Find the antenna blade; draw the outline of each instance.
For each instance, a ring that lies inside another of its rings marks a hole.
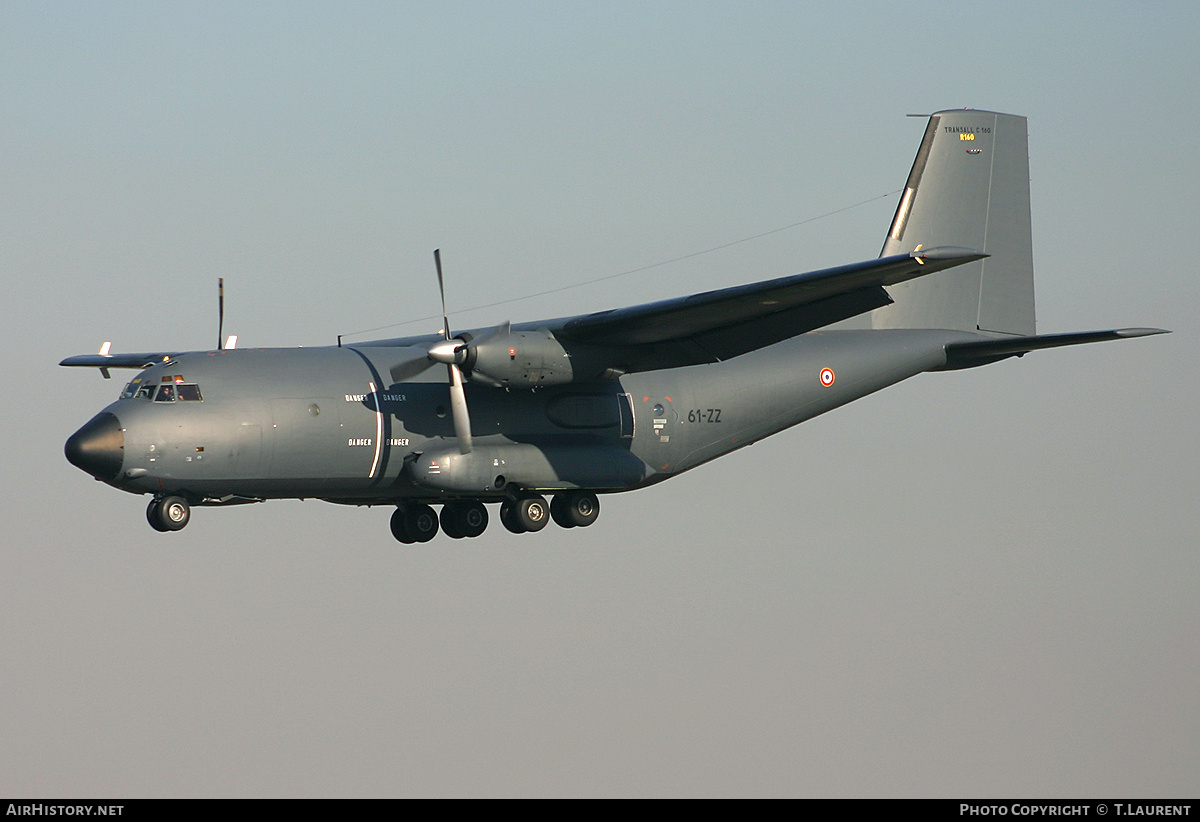
[[[222,350],[223,332],[224,296],[223,278],[219,278],[218,285],[218,350]]]

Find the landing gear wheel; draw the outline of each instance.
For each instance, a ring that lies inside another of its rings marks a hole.
[[[566,509],[565,498],[565,494],[557,494],[550,500],[550,506],[551,516],[555,523],[564,528],[576,527],[570,516]]]
[[[166,532],[169,530],[161,520],[159,510],[159,501],[152,499],[149,503],[146,510],[146,517],[148,522],[153,529],[159,532]]]
[[[517,521],[515,513],[515,502],[507,500],[501,504],[500,513],[500,518],[501,522],[507,530],[515,534],[525,533],[526,529],[521,523]]]
[[[457,506],[453,503],[447,503],[442,507],[439,519],[442,531],[449,537],[453,539],[460,539],[465,537],[466,535],[461,526],[461,520]]]
[[[469,538],[474,538],[483,534],[487,527],[489,520],[487,509],[481,502],[475,501],[463,503],[459,515],[459,523],[465,536]]]
[[[407,528],[404,509],[398,507],[393,513],[390,520],[390,526],[392,534],[396,540],[404,544],[411,544],[414,540],[409,536]]]
[[[180,531],[187,525],[190,519],[190,506],[184,498],[177,496],[170,496],[154,500],[147,507],[147,520],[154,529],[161,532]]]
[[[564,528],[575,527],[585,527],[596,521],[599,513],[599,502],[597,497],[594,493],[586,491],[570,491],[555,495],[550,506],[551,515],[556,523]]]
[[[522,526],[526,532],[535,532],[541,530],[548,522],[550,518],[549,506],[545,498],[539,495],[535,495],[521,498],[513,504],[513,519]]]
[[[414,541],[422,543],[430,541],[438,533],[439,523],[437,515],[429,505],[423,504],[416,504],[407,507],[406,516],[407,529]]]
[[[391,529],[394,537],[399,541],[406,544],[417,542],[424,543],[432,539],[437,533],[439,529],[438,516],[430,506],[425,504],[415,504],[398,507],[391,519]]]
[[[480,536],[486,529],[489,519],[486,507],[478,501],[457,501],[444,504],[440,516],[441,529],[451,538],[472,538]]]

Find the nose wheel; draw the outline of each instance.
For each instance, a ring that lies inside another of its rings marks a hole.
[[[156,498],[149,503],[146,513],[148,523],[157,531],[162,532],[180,531],[190,522],[190,506],[185,498],[177,496],[167,496],[160,498]]]

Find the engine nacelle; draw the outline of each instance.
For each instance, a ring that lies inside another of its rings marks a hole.
[[[495,387],[510,388],[533,388],[571,383],[574,377],[570,358],[560,343],[548,330],[514,331],[503,328],[496,332],[468,342],[468,352],[461,368],[469,380]]]

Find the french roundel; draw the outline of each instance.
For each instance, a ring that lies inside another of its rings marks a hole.
[[[835,381],[835,374],[833,370],[829,368],[823,368],[820,373],[820,380],[822,385],[826,387],[832,386]]]

